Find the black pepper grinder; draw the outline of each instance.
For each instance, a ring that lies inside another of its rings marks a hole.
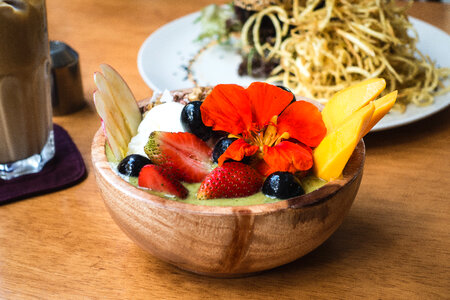
[[[85,104],[82,85],[78,53],[66,44],[60,41],[50,41],[50,53],[52,64],[52,99],[53,115],[57,116],[70,114],[82,108]]]

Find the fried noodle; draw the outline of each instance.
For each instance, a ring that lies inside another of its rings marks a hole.
[[[284,1],[284,5],[270,6],[252,15],[242,27],[241,36],[244,52],[248,53],[253,47],[266,61],[275,58],[280,59],[280,63],[271,73],[268,82],[280,82],[297,94],[312,98],[324,103],[336,92],[355,83],[370,78],[381,77],[386,79],[387,85],[385,93],[395,90],[400,90],[395,109],[403,112],[409,102],[420,106],[433,104],[434,96],[448,92],[450,87],[444,87],[440,80],[450,74],[450,68],[437,68],[428,56],[424,55],[416,48],[417,34],[407,18],[406,11],[411,4],[401,7],[396,5],[395,1],[381,0],[326,0],[323,8],[315,9],[323,0],[294,0]],[[273,24],[276,34],[272,41],[262,44],[259,38],[259,32],[263,18],[269,18]],[[414,37],[408,36],[408,30],[412,30]]]

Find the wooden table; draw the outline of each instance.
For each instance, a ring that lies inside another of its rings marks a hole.
[[[94,86],[92,76],[102,62],[111,63],[125,78],[139,100],[152,94],[138,73],[136,62],[138,49],[147,36],[164,24],[184,15],[198,10],[212,1],[120,0],[99,1],[83,0],[60,1],[47,0],[50,38],[65,41],[80,53],[85,96],[89,104],[81,111],[65,117],[55,117],[54,121],[68,130],[84,157],[89,174],[86,180],[78,185],[59,192],[0,206],[0,298],[137,298],[157,299],[217,297],[227,299],[237,298],[256,299],[267,297],[282,299],[304,298],[446,298],[450,296],[450,109],[425,120],[396,129],[371,134],[366,138],[367,154],[364,178],[357,198],[345,222],[330,239],[310,254],[292,263],[253,277],[237,279],[215,279],[191,274],[171,266],[146,253],[129,240],[113,222],[105,209],[95,182],[90,161],[90,142],[100,123],[91,103]],[[411,14],[450,33],[450,4],[414,3]]]

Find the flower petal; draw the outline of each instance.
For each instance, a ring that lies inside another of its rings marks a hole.
[[[269,165],[262,159],[256,161],[253,166],[262,176],[266,177],[276,171],[271,171],[271,169]]]
[[[306,146],[299,144],[293,143],[288,141],[284,141],[273,147],[264,146],[264,160],[270,168],[265,172],[269,172],[266,176],[273,172],[280,171],[285,171],[293,173],[310,169],[312,167],[313,163],[312,153],[310,148]]]
[[[252,124],[251,105],[244,88],[238,85],[232,84],[221,84],[216,86],[203,102],[201,106],[202,121],[207,126],[211,126],[215,130],[222,130],[237,135],[250,128]]]
[[[287,107],[279,117],[278,120],[278,126],[277,130],[279,134],[287,131],[292,139],[293,138],[311,147],[317,147],[326,134],[326,128],[322,119],[322,115],[318,109],[314,104],[304,101],[297,101]]]
[[[273,116],[278,115],[289,105],[293,98],[292,94],[276,86],[267,83],[259,82],[253,82],[246,90],[246,91],[251,102],[253,118],[253,122],[259,125],[260,128],[268,124],[270,120]]]
[[[230,159],[237,161],[241,161],[245,156],[250,156],[254,154],[259,150],[258,146],[248,144],[244,139],[238,139],[231,144],[223,154],[219,157],[218,162],[218,166],[222,166],[225,161],[229,159]]]

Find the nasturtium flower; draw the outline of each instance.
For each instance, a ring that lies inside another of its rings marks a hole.
[[[201,106],[201,112],[203,123],[207,126],[211,126],[213,130],[228,132],[230,137],[238,137],[220,157],[218,161],[219,166],[229,159],[240,161],[246,156],[256,157],[256,167],[264,176],[277,171],[287,171],[293,173],[310,169],[313,163],[311,146],[316,148],[326,134],[326,129],[320,112],[316,106],[306,101],[296,101],[291,103],[293,97],[291,93],[273,85],[260,82],[254,82],[246,89],[234,84],[218,84],[207,97]]]

